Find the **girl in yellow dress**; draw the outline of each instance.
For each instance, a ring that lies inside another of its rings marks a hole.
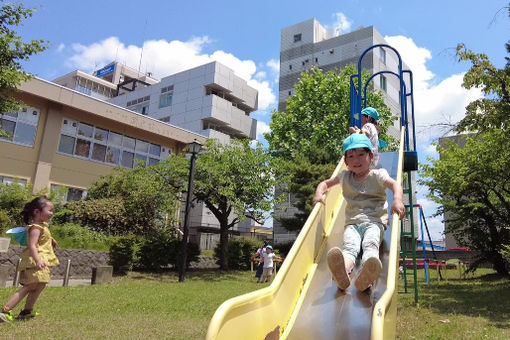
[[[20,313],[17,318],[23,320],[29,319],[38,315],[33,309],[34,305],[42,291],[50,280],[50,266],[55,266],[59,264],[58,258],[54,255],[54,249],[57,245],[56,241],[52,238],[48,227],[48,223],[53,214],[53,203],[46,197],[41,195],[25,205],[22,214],[24,222],[27,224],[27,246],[23,251],[21,255],[20,272],[20,283],[24,286],[13,294],[9,299],[0,312],[0,322],[9,322],[13,320],[12,309],[27,296],[25,307]]]

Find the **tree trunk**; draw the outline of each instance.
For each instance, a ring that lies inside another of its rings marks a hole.
[[[494,268],[497,272],[500,275],[504,276],[508,276],[509,274],[509,272],[506,266],[506,264],[501,254],[497,253],[493,256],[493,261]]]
[[[220,223],[220,269],[223,270],[227,270],[229,269],[228,260],[228,226],[226,222],[222,223],[224,222]]]

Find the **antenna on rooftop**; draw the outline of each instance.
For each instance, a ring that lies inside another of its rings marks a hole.
[[[142,46],[140,56],[138,71],[138,77],[140,73],[140,71],[142,58],[144,45],[145,36],[147,25],[147,19],[146,17],[144,28],[144,33],[142,39]]]

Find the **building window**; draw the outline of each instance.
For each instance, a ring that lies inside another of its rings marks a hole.
[[[154,144],[128,136],[80,122],[68,118],[64,118],[62,124],[60,139],[58,149],[58,153],[112,165],[120,165],[127,168],[133,168],[136,164],[136,160],[140,160],[149,165],[156,164],[167,157],[170,152],[170,147],[168,153],[163,152],[164,148],[160,145]]]
[[[78,201],[84,199],[87,193],[87,191],[83,189],[71,187],[64,186],[55,184],[51,184],[50,187],[50,191],[54,191],[58,190],[59,192],[58,194],[63,201],[65,202]]]
[[[9,141],[18,144],[29,146],[34,146],[36,134],[40,113],[39,109],[28,107],[24,107],[16,112],[9,112],[1,115],[0,124],[0,129],[6,132],[9,136],[5,137],[0,137],[0,140]]]
[[[386,65],[386,50],[385,52],[384,48],[380,47],[379,49],[380,53],[380,59],[384,65],[385,63]]]
[[[130,110],[134,111],[143,115],[147,115],[148,114],[149,108],[150,96],[145,96],[140,98],[133,100],[127,102],[126,107]]]
[[[384,90],[382,91],[387,92],[387,80],[385,76],[381,75],[380,78],[380,86],[381,90]]]
[[[25,179],[21,179],[12,177],[4,176],[0,176],[0,183],[2,183],[5,185],[17,184],[23,187],[26,187],[27,183],[27,180]]]
[[[159,103],[159,108],[167,107],[168,106],[172,105],[173,90],[174,86],[172,85],[168,86],[161,89],[161,93]]]
[[[289,70],[292,70],[292,64],[289,65]]]
[[[289,96],[291,96],[291,90],[289,90],[288,93]]]
[[[315,63],[318,63],[318,58],[316,56],[315,61]]]
[[[294,43],[301,41],[302,37],[302,35],[300,32],[299,34],[295,34],[294,37]]]

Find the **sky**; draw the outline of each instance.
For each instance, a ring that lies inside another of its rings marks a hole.
[[[475,52],[487,54],[492,63],[503,68],[507,54],[504,45],[509,39],[508,1],[450,0],[446,1],[350,0],[334,1],[270,0],[247,1],[237,0],[169,1],[68,0],[64,1],[24,1],[25,6],[37,9],[18,31],[24,39],[42,39],[50,41],[50,49],[24,63],[25,70],[47,80],[51,80],[77,69],[90,73],[115,60],[159,78],[216,60],[228,66],[259,91],[259,110],[251,114],[258,121],[257,138],[264,143],[262,133],[269,131],[271,112],[277,108],[280,41],[281,29],[314,18],[324,26],[338,29],[343,34],[361,27],[374,26],[392,47],[397,49],[413,74],[416,127],[419,163],[439,157],[432,143],[445,134],[436,124],[457,122],[464,117],[465,105],[483,95],[479,89],[467,90],[461,87],[463,75],[471,65],[467,62],[459,62],[455,56],[456,47],[459,42]],[[433,217],[438,207],[427,197],[428,188],[418,186],[417,202],[422,205],[433,240],[441,239],[444,228],[441,216]]]

